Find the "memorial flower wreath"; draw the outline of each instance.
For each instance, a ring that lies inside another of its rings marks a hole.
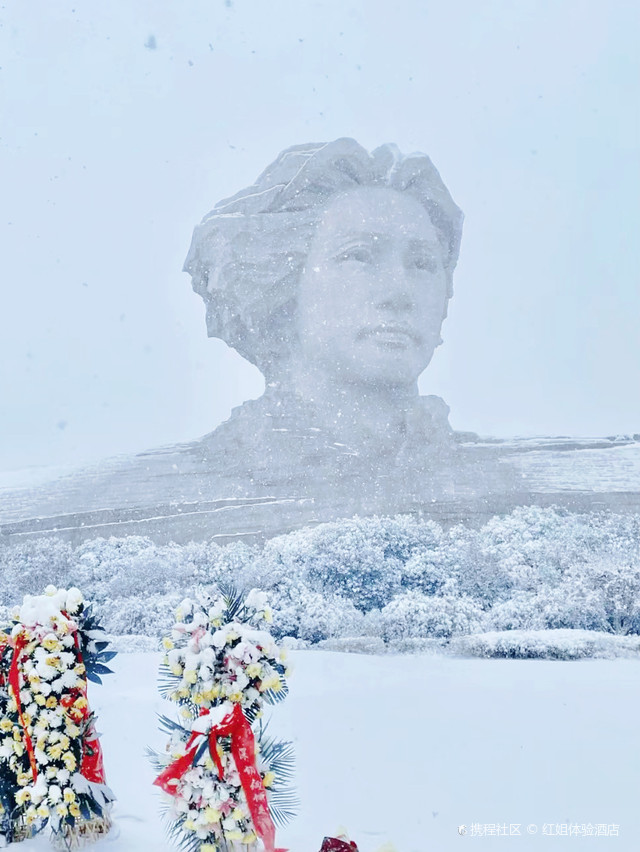
[[[257,849],[259,838],[267,852],[275,851],[275,823],[281,825],[293,816],[297,802],[291,784],[293,773],[293,751],[290,743],[279,742],[268,735],[260,720],[265,703],[275,704],[287,695],[285,653],[265,629],[272,617],[264,595],[254,589],[245,596],[233,590],[222,590],[214,595],[201,589],[194,600],[186,599],[179,607],[172,633],[162,641],[166,653],[160,672],[159,686],[162,696],[180,705],[180,723],[161,715],[160,726],[169,736],[166,755],[151,754],[159,773],[155,783],[165,792],[170,836],[187,852],[225,852]]]
[[[0,835],[7,844],[31,837],[49,825],[58,848],[72,849],[107,833],[110,827],[109,806],[114,797],[106,785],[102,754],[87,696],[87,680],[101,683],[100,675],[112,671],[104,664],[116,655],[110,651],[100,628],[78,589],[57,589],[50,585],[42,596],[25,596],[23,604],[12,613],[13,624],[0,635]]]

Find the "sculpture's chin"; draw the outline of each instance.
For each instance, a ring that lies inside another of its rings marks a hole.
[[[356,378],[363,382],[384,384],[392,386],[406,386],[414,384],[430,362],[435,347],[408,345],[403,341],[391,338],[367,341],[366,352],[361,352],[362,357],[359,361],[355,370]]]

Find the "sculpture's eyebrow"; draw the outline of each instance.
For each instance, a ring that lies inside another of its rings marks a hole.
[[[408,244],[410,249],[414,251],[423,251],[431,253],[437,252],[439,249],[439,243],[435,240],[431,240],[415,238],[410,240]]]
[[[357,240],[369,242],[374,241],[381,241],[389,239],[388,235],[381,232],[361,231],[354,231],[352,232],[342,233],[336,236],[335,242],[336,246],[342,246],[346,244],[349,244]]]
[[[339,250],[357,241],[383,243],[392,240],[391,236],[382,232],[360,231],[354,231],[338,235],[334,241],[334,247]],[[439,247],[438,241],[434,240],[424,239],[416,237],[409,240],[408,245],[411,251],[425,251],[431,253],[437,252]]]

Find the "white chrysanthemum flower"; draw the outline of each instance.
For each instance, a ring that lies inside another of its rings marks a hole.
[[[67,689],[72,689],[75,685],[77,680],[77,676],[72,670],[68,669],[59,679],[63,687]]]
[[[69,771],[65,768],[57,769],[57,778],[58,782],[62,787],[66,787],[68,784],[71,776]]]
[[[47,717],[49,724],[52,728],[60,727],[63,723],[63,717],[61,713],[57,710],[53,710],[48,712]]]
[[[57,785],[53,784],[49,786],[48,797],[51,802],[56,803],[62,799],[62,793],[61,788]]]
[[[56,677],[58,673],[56,669],[48,664],[43,660],[38,662],[35,668],[36,672],[41,679],[47,681],[51,680]]]

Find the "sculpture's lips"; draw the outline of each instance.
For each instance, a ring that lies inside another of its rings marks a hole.
[[[409,326],[398,324],[386,324],[384,323],[374,327],[369,327],[362,329],[358,335],[358,339],[371,339],[382,344],[402,347],[419,344],[422,340],[421,335]]]

